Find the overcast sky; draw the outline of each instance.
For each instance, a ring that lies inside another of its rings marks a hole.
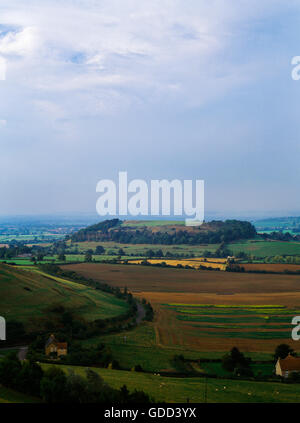
[[[291,78],[291,57],[300,55],[300,2],[295,0],[116,0],[0,0],[0,57],[6,61],[6,79],[0,82],[0,200],[0,214],[13,214],[94,211],[97,199],[96,186],[99,179],[117,179],[118,171],[127,170],[129,179],[205,179],[206,210],[222,212],[255,212],[292,213],[300,211],[300,117],[300,82]]]

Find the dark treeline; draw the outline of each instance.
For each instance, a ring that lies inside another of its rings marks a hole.
[[[289,232],[286,232],[284,233],[280,231],[278,232],[274,231],[271,233],[261,233],[260,235],[263,239],[268,240],[287,241],[300,241],[300,235],[293,235]]]
[[[68,374],[64,373],[57,365],[49,368],[45,371],[36,363],[32,360],[27,360],[21,363],[15,354],[11,353],[0,361],[0,376],[1,384],[7,387],[39,398],[46,403],[117,403],[121,404],[136,403],[148,403],[153,402],[145,392],[136,390],[130,394],[125,384],[119,389],[115,389],[106,384],[99,374],[90,369],[86,369],[86,377],[83,377],[70,370]]]
[[[248,222],[235,220],[217,221],[213,221],[194,228],[194,230],[181,229],[176,231],[167,231],[164,229],[154,232],[148,227],[138,228],[121,226],[122,222],[118,219],[112,220],[108,220],[81,230],[74,234],[70,237],[73,242],[90,241],[112,241],[120,243],[145,244],[162,244],[166,245],[183,244],[188,244],[193,245],[205,243],[209,244],[213,243],[228,242],[241,239],[248,239],[256,236],[256,231],[254,226]]]

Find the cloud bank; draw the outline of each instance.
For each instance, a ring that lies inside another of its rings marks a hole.
[[[293,171],[298,150],[299,123],[293,113],[287,113],[287,106],[292,110],[297,103],[294,81],[290,80],[290,57],[296,55],[299,4],[295,1],[287,3],[282,0],[269,1],[199,0],[164,0],[147,2],[139,0],[68,0],[60,1],[13,0],[0,6],[0,57],[6,64],[5,78],[0,82],[0,140],[3,153],[1,194],[6,200],[1,212],[47,212],[94,209],[95,185],[100,177],[113,177],[120,170],[127,170],[134,177],[148,178],[175,177],[206,179],[208,204],[211,209],[276,209],[277,203],[273,193],[275,186],[286,200],[288,209],[300,208],[294,196],[299,178]],[[292,154],[279,151],[284,143]]]

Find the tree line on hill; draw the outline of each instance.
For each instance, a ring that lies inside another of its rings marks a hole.
[[[112,241],[120,243],[145,244],[163,244],[167,245],[182,244],[188,244],[193,245],[206,243],[210,244],[213,243],[228,242],[236,240],[252,238],[256,236],[256,232],[255,228],[250,222],[234,220],[216,221],[205,223],[193,231],[189,231],[184,229],[172,232],[169,232],[164,229],[154,232],[147,227],[137,228],[122,226],[122,221],[118,219],[114,219],[101,222],[83,229],[67,237],[66,239],[71,239],[72,242],[93,241]]]
[[[294,235],[289,232],[275,231],[274,231],[270,233],[260,233],[260,237],[264,239],[265,240],[287,241],[300,241],[300,235]]]
[[[81,376],[70,370],[67,374],[57,366],[50,367],[44,371],[39,364],[32,360],[28,360],[20,362],[15,353],[10,353],[5,358],[0,361],[0,380],[2,385],[20,392],[40,398],[47,403],[114,403],[125,404],[138,403],[145,404],[154,402],[143,390],[136,390],[130,393],[125,384],[119,389],[113,388],[106,384],[99,374],[89,368],[85,370],[86,377]]]

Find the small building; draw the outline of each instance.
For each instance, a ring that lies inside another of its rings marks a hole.
[[[226,262],[229,264],[231,264],[235,263],[235,258],[236,260],[235,256],[227,256]]]
[[[65,342],[58,342],[55,337],[53,333],[47,341],[45,347],[45,354],[48,356],[56,356],[58,357],[67,355],[67,343]]]
[[[300,373],[300,359],[299,357],[295,357],[290,354],[288,354],[288,355],[285,359],[278,358],[275,369],[276,371],[276,375],[282,376],[282,377],[286,378],[288,377],[290,373]]]

